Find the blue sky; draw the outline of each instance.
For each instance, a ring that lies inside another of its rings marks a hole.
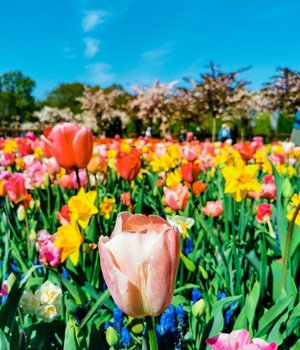
[[[0,73],[13,70],[20,70],[36,81],[35,95],[40,99],[60,82],[71,82],[78,81],[106,86],[114,82],[123,84],[127,88],[138,83],[150,84],[156,79],[163,81],[178,80],[185,76],[197,78],[199,73],[205,70],[204,66],[211,60],[220,65],[226,70],[252,66],[252,69],[243,74],[244,78],[252,82],[251,88],[258,88],[272,76],[277,66],[286,66],[300,71],[300,0],[294,0],[149,0],[14,0],[0,2]]]

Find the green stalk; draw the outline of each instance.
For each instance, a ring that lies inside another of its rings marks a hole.
[[[109,289],[106,289],[102,294],[91,308],[84,318],[79,326],[81,328],[83,328],[92,317],[99,307],[103,305],[109,298],[110,297],[110,293]]]
[[[284,289],[286,284],[287,271],[288,267],[288,261],[289,255],[290,243],[294,225],[298,214],[300,210],[300,203],[299,203],[294,212],[292,219],[289,224],[286,239],[285,244],[284,257],[283,255],[282,268],[281,287],[281,289]]]
[[[149,346],[147,346],[147,349],[150,350],[158,350],[158,346],[156,337],[156,333],[155,326],[154,317],[150,316],[146,316],[145,319],[146,319],[147,333],[147,341]]]

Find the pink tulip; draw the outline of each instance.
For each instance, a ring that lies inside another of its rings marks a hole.
[[[250,340],[250,336],[248,330],[237,330],[233,331],[229,334],[222,333],[214,336],[206,340],[206,343],[214,350],[277,350],[277,346],[275,342],[270,344],[262,340],[257,338]]]
[[[92,156],[93,146],[93,135],[90,129],[84,128],[80,128],[77,124],[73,123],[63,123],[55,126],[52,130],[48,136],[48,139],[42,136],[43,140],[49,147],[53,155],[56,159],[60,166],[67,168],[85,168],[88,164]]]
[[[99,243],[99,250],[101,267],[105,281],[115,302],[122,311],[128,315],[139,318],[146,316],[153,316],[161,314],[170,304],[173,296],[176,271],[179,263],[180,253],[180,237],[177,228],[173,227],[165,220],[159,216],[151,215],[149,217],[138,214],[133,215],[127,212],[121,212],[118,216],[114,230],[110,238],[101,235]]]
[[[263,178],[264,183],[261,186],[262,191],[260,193],[260,198],[271,199],[276,199],[276,185],[274,180],[274,176],[269,174],[270,175],[265,175]]]
[[[28,194],[25,184],[25,177],[20,173],[14,173],[10,178],[10,179],[5,182],[5,185],[8,195],[10,201],[15,203],[16,204],[23,200],[27,198]]]
[[[189,161],[190,162],[192,162],[197,159],[198,156],[197,151],[195,147],[192,147],[188,145],[186,145],[182,147],[181,152],[181,157]]]
[[[259,223],[263,223],[267,222],[270,218],[272,214],[272,207],[270,204],[266,203],[261,203],[260,205],[259,203],[256,209],[257,213],[255,217],[256,219]]]
[[[52,235],[51,235],[45,230],[43,230],[38,233],[38,242],[37,240],[38,249],[40,252],[39,257],[39,261],[45,265],[45,266],[58,267],[61,263],[61,257],[62,249],[58,248],[54,245],[55,239],[56,241],[56,236]]]
[[[216,201],[210,201],[206,202],[206,206],[201,208],[202,211],[205,215],[213,217],[217,217],[221,215],[223,212],[223,207],[222,200],[218,200]]]
[[[188,199],[189,199],[189,192],[188,188],[180,183],[176,187],[172,188],[170,188],[164,187],[164,195],[162,200],[164,204],[171,208],[173,210],[182,210],[186,207]]]

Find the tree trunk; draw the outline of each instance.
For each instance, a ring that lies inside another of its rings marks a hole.
[[[214,115],[212,118],[212,142],[215,142],[216,140],[216,118]]]

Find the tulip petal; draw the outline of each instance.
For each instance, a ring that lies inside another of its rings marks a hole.
[[[116,260],[107,247],[108,237],[101,236],[99,243],[99,250],[101,266],[104,278],[114,300],[120,309],[128,315],[138,318],[144,316],[143,310],[143,306],[140,293],[137,287],[129,281],[128,277],[121,271],[119,266]]]
[[[140,287],[143,292],[143,300],[144,306],[149,315],[158,315],[170,305],[173,296],[176,271],[179,262],[180,246],[180,238],[178,230],[175,228],[169,228],[171,229],[157,235],[156,239],[149,243],[143,263],[141,271],[146,275],[146,279],[143,275],[139,276],[141,285],[142,281],[145,285]]]
[[[92,156],[93,148],[93,135],[90,129],[85,128],[81,128],[76,134],[74,138],[72,143],[72,147],[74,151],[74,155],[76,162],[77,168],[85,168],[88,164]]]

